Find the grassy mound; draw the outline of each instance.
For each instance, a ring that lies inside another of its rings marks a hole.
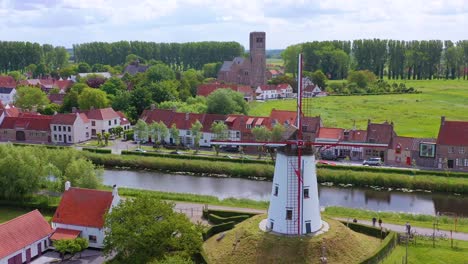
[[[318,263],[322,253],[322,246],[326,246],[329,263],[358,263],[374,252],[380,246],[380,240],[354,232],[338,222],[330,219],[324,219],[330,224],[330,230],[326,233],[317,237],[282,237],[262,232],[258,227],[260,221],[266,218],[266,215],[260,215],[251,218],[237,225],[234,229],[227,231],[224,238],[217,242],[218,235],[213,236],[204,243],[203,247],[207,263]],[[241,242],[235,243],[236,237]]]

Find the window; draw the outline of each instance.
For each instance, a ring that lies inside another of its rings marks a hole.
[[[54,134],[54,140],[57,141],[57,136],[58,135]]]
[[[455,153],[455,147],[449,147],[448,149],[448,153],[451,153],[449,154]]]
[[[307,132],[308,125],[307,127],[307,125],[303,125],[302,128],[302,132]]]
[[[371,156],[372,154],[372,150],[371,149],[367,149],[366,148],[365,153],[367,156]]]
[[[58,126],[58,131],[61,131],[61,126]]]
[[[71,132],[71,126],[68,127],[68,132]]]
[[[435,157],[435,153],[436,145],[433,143],[420,143],[419,150],[419,156],[422,157],[433,158]]]
[[[191,133],[190,129],[189,131],[188,129],[186,132],[186,135],[190,135]]]
[[[63,130],[65,133],[66,130],[66,126],[63,126]]]
[[[247,124],[246,127],[247,129],[251,129],[252,127],[252,125],[251,124]]]
[[[303,192],[303,196],[305,199],[310,198],[309,193],[309,188],[304,188]]]
[[[459,154],[464,154],[465,152],[465,151],[464,147],[460,147],[459,150]]]
[[[54,126],[53,129],[55,132],[57,130],[56,126]]]
[[[287,209],[286,212],[286,220],[292,220],[292,210],[291,209]]]
[[[68,136],[68,141],[71,142],[72,141],[71,136]]]
[[[86,132],[86,138],[89,138],[89,132]]]
[[[238,131],[236,131],[236,138],[240,138],[240,132]]]
[[[274,225],[274,221],[273,223],[271,219],[270,222],[270,230],[273,230]]]
[[[115,119],[114,122],[114,124],[117,124],[117,119]]]
[[[263,43],[263,38],[256,38],[256,42],[259,43]]]
[[[59,141],[62,141],[62,135],[59,135]]]
[[[108,124],[110,127],[112,123],[111,124],[111,120],[110,121],[109,119]]]
[[[277,186],[275,186],[274,192],[274,196],[278,196],[279,187]]]
[[[92,123],[92,126],[95,126],[95,121],[90,122]]]
[[[455,160],[455,164],[456,166],[460,166],[459,160],[457,157]]]
[[[89,242],[92,243],[96,243],[97,241],[97,237],[93,235],[89,235],[88,238]]]
[[[468,159],[464,159],[464,166],[467,167],[468,167]]]

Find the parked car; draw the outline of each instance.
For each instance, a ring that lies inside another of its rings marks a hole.
[[[139,148],[135,149],[135,152],[139,152],[143,153],[148,152],[146,150]]]
[[[383,164],[381,158],[370,158],[366,160],[364,160],[363,165],[372,166],[381,166]]]
[[[320,157],[324,160],[336,160],[339,158],[331,151],[325,151],[320,153]]]
[[[179,151],[173,151],[171,152],[169,153],[171,154],[176,155],[180,155],[183,153]]]

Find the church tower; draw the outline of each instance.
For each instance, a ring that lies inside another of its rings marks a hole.
[[[250,63],[251,67],[250,74],[250,85],[255,87],[266,84],[266,32],[250,32]]]

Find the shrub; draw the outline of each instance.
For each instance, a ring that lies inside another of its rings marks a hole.
[[[227,217],[223,217],[213,214],[208,214],[208,219],[211,223],[218,224],[226,223],[230,222],[239,223],[251,217],[248,215],[242,215]]]
[[[85,151],[97,153],[103,153],[110,154],[112,152],[111,149],[107,149],[95,148],[84,148],[81,150]]]
[[[228,230],[232,229],[235,225],[235,222],[231,221],[231,222],[222,223],[222,224],[215,225],[210,228],[205,232],[203,234],[203,239],[206,240],[212,236],[218,233]]]

